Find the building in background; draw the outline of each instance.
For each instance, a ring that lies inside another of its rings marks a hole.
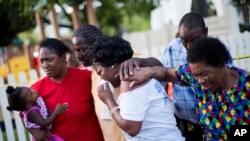
[[[151,19],[150,21],[152,30],[158,30],[163,28],[167,26],[165,25],[169,25],[178,26],[180,20],[182,16],[186,13],[191,11],[192,1],[193,0],[161,0],[160,2],[160,6],[151,11]],[[212,7],[216,12],[216,16],[223,16],[226,14],[234,15],[239,18],[235,19],[234,19],[237,23],[243,20],[241,14],[237,14],[236,8],[231,4],[231,0],[208,0],[206,1],[212,3]]]

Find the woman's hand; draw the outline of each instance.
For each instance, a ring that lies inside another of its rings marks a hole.
[[[113,94],[110,89],[108,82],[105,82],[99,86],[98,89],[98,95],[101,100],[107,105],[109,105],[106,103],[109,103],[111,101],[115,101],[113,95]]]

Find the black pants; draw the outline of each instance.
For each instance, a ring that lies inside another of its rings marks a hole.
[[[186,141],[203,141],[203,131],[200,125],[199,124],[195,124],[183,119],[181,119],[176,116],[175,115],[176,119],[178,128],[181,130],[182,134],[186,139]]]

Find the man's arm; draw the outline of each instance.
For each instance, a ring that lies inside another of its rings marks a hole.
[[[125,77],[126,76],[120,76],[120,79],[123,80],[127,81],[131,81],[130,86],[131,87],[136,86],[134,85],[140,84],[150,79],[150,78],[154,78],[160,81],[163,81],[176,83],[176,78],[177,80],[175,73],[175,68],[172,68],[160,66],[156,66],[154,67],[141,67],[139,71],[134,69],[134,73],[133,76],[129,76]]]
[[[166,67],[160,66],[154,66],[156,67],[152,67],[152,78],[154,78],[160,81],[163,81],[176,83],[176,79],[175,68]]]
[[[148,67],[159,66],[163,66],[163,64],[157,59],[153,57],[149,57],[147,58],[137,58],[140,62],[140,66],[143,67]]]

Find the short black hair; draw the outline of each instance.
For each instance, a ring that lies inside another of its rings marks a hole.
[[[93,62],[98,62],[104,67],[108,67],[116,63],[121,63],[128,59],[132,58],[133,54],[133,51],[129,42],[125,40],[118,36],[113,36],[111,37],[107,36],[103,36],[103,37],[99,39],[92,45],[91,52],[93,58]]]
[[[84,38],[89,45],[91,45],[99,38],[103,36],[103,35],[101,31],[102,30],[99,30],[96,26],[88,24],[83,24],[75,31],[74,35],[75,37]]]
[[[182,25],[183,26],[187,28],[192,29],[198,28],[202,29],[202,30],[206,28],[205,22],[203,17],[198,13],[194,12],[190,12],[190,13],[185,14],[180,21],[179,25],[179,29]]]
[[[226,65],[226,64],[230,62],[231,58],[229,51],[228,51],[223,43],[219,40],[215,38],[209,37],[199,37],[193,41],[187,51],[187,59],[189,63],[205,62],[208,65],[215,67],[222,67]]]
[[[22,111],[26,110],[26,104],[25,100],[21,97],[22,90],[21,87],[17,87],[15,88],[12,86],[8,86],[6,89],[7,96],[8,100],[9,106],[7,106],[7,110],[11,111],[13,110],[18,111]]]
[[[60,57],[66,53],[70,51],[69,49],[62,41],[55,38],[47,38],[43,40],[40,44],[40,49],[42,48],[46,48],[50,50],[52,52],[56,54]]]

